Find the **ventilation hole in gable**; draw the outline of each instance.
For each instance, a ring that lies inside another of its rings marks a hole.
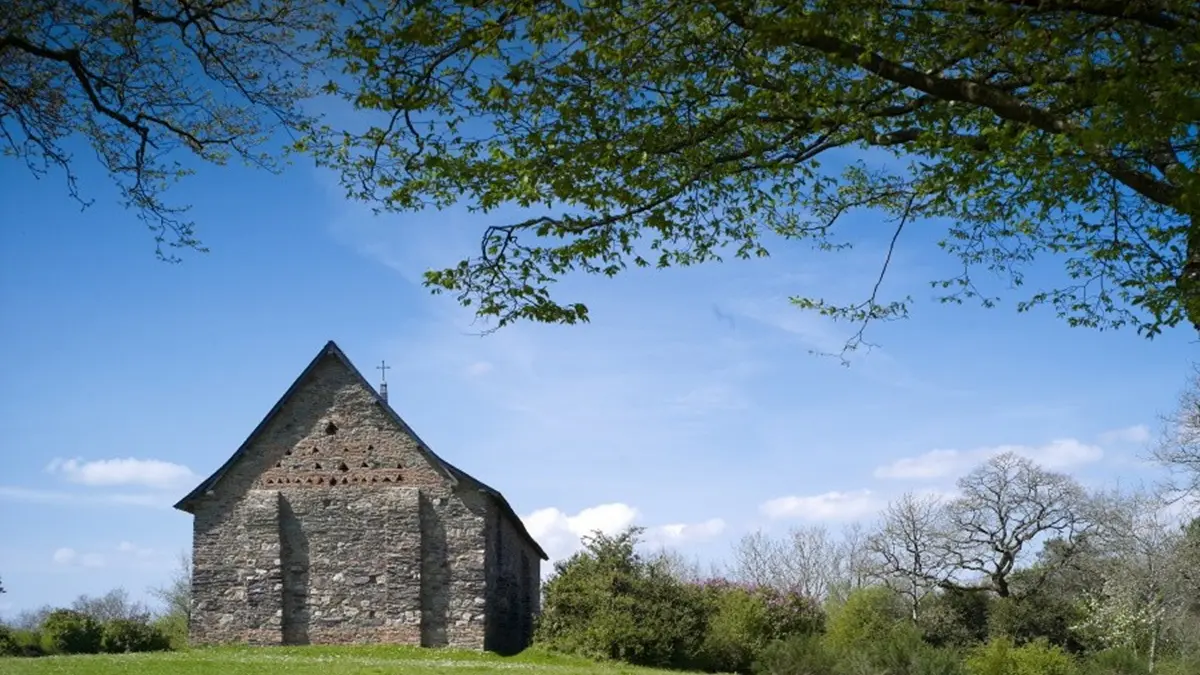
[[[344,476],[341,481],[342,485],[347,484],[347,480]]]
[[[373,483],[378,482],[378,477],[373,476],[372,478],[371,476],[371,482]]]
[[[337,433],[338,429],[337,425],[331,421],[327,425],[325,428],[326,435],[333,435]]]
[[[374,449],[373,445],[368,445],[367,448],[368,451],[373,451]]]
[[[289,449],[285,451],[285,455],[288,456],[292,455],[292,451],[293,450]]]
[[[346,463],[342,462],[338,467],[339,471],[344,472],[348,472],[349,468]]]
[[[318,461],[314,466],[315,469],[320,469],[322,468],[320,463]]]
[[[274,480],[272,479],[268,479],[264,482],[268,485],[274,484]]]
[[[307,478],[305,481],[305,483],[310,484],[312,483],[312,478]]]
[[[324,478],[322,477],[318,477],[316,481],[317,484],[319,485],[324,484]]]
[[[369,468],[369,466],[367,462],[366,461],[362,462],[360,469],[361,468]]]
[[[275,468],[281,468],[282,462],[280,461],[275,464]]]
[[[315,454],[319,452],[319,448],[314,446],[312,449],[312,453]]]
[[[401,482],[402,478],[403,477],[399,474],[397,474],[395,481],[396,482]]]
[[[388,483],[392,482],[390,478],[385,476],[384,478],[383,476],[382,482]]]
[[[396,468],[399,469],[400,469],[404,468],[402,464],[403,463],[397,463]]]

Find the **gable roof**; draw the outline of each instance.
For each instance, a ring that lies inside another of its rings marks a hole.
[[[259,436],[263,433],[270,422],[291,399],[324,358],[333,357],[351,372],[372,396],[374,404],[379,406],[388,418],[415,440],[419,449],[430,463],[448,477],[453,485],[461,484],[484,493],[495,501],[504,516],[508,517],[520,535],[531,545],[542,560],[549,560],[548,556],[528,531],[521,520],[501,493],[438,456],[388,404],[350,361],[334,341],[330,340],[301,373],[231,457],[212,474],[178,502],[173,507],[192,514],[197,500],[215,487],[220,480],[244,455]]]

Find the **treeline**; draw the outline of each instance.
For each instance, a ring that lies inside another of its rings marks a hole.
[[[190,607],[189,560],[185,557],[169,585],[150,590],[163,604],[156,612],[143,603],[131,600],[124,589],[115,589],[99,597],[81,595],[68,607],[44,607],[23,612],[11,620],[0,622],[0,656],[17,656],[32,657],[65,654],[127,653],[178,649],[186,646]]]
[[[836,535],[822,528],[800,528],[779,539],[756,533],[741,540],[728,568],[705,572],[667,552],[641,554],[636,527],[616,536],[590,535],[580,553],[558,564],[547,583],[535,641],[549,649],[648,666],[773,675],[1189,675],[1200,673],[1200,522],[1179,517],[1178,491],[1087,491],[1071,478],[1011,453],[991,458],[961,479],[953,499],[907,494],[889,505],[871,527],[855,525]]]

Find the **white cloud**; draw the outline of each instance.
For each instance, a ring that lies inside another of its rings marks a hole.
[[[552,507],[537,510],[522,519],[528,531],[547,553],[551,562],[569,557],[582,547],[581,538],[597,530],[609,535],[615,534],[632,525],[638,516],[637,509],[622,503],[610,503],[584,509],[572,516]]]
[[[162,489],[183,488],[199,479],[187,466],[164,461],[151,459],[120,458],[85,462],[80,459],[66,459],[56,458],[47,467],[47,471],[64,476],[69,482],[91,486],[109,486],[132,485]]]
[[[714,518],[703,522],[691,524],[681,523],[664,525],[648,529],[646,538],[651,541],[665,545],[672,545],[709,540],[721,534],[727,528],[724,519]]]
[[[770,519],[796,519],[812,521],[828,521],[833,520],[846,521],[857,520],[875,513],[882,505],[870,490],[860,490],[848,492],[833,491],[811,496],[786,496],[770,500],[760,505],[760,511]]]
[[[68,567],[76,566],[90,568],[101,567],[105,565],[105,557],[98,553],[80,553],[74,549],[67,547],[63,547],[58,549],[52,554],[52,560],[55,564]]]
[[[78,556],[77,552],[71,548],[64,547],[58,549],[53,553],[52,558],[53,562],[57,564],[64,565],[72,563]]]
[[[1151,433],[1148,427],[1141,424],[1137,424],[1129,427],[1107,431],[1100,434],[1098,438],[1101,443],[1106,444],[1119,444],[1123,443],[1134,444],[1143,444],[1148,442],[1151,438]]]
[[[158,494],[124,494],[120,493],[102,494],[83,494],[58,491],[33,489],[16,486],[0,486],[0,500],[51,505],[55,504],[72,506],[77,505],[140,506],[144,507],[163,508],[170,506],[171,498]]]
[[[1041,446],[1005,445],[965,450],[943,449],[933,450],[915,457],[903,458],[876,468],[874,472],[874,477],[889,479],[925,480],[954,478],[966,473],[979,464],[994,456],[1009,452],[1025,457],[1050,470],[1064,470],[1097,461],[1103,457],[1104,451],[1098,446],[1068,438],[1055,440]]]
[[[480,377],[492,371],[494,367],[493,364],[487,361],[477,361],[472,363],[465,369],[468,376],[473,377]]]

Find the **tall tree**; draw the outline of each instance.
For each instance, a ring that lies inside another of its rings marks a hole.
[[[945,581],[951,572],[949,556],[941,541],[945,534],[940,529],[943,503],[939,499],[906,493],[899,499],[889,504],[883,514],[881,526],[871,539],[871,547],[879,561],[882,581],[905,599],[911,619],[915,622],[920,620],[920,608],[926,595]]]
[[[891,222],[878,281],[917,218],[938,224],[941,247],[961,263],[961,275],[931,280],[947,302],[998,300],[972,276],[978,268],[1003,273],[1019,286],[1026,264],[1051,253],[1066,266],[1059,284],[1030,291],[1017,308],[1048,304],[1070,324],[1100,327],[1131,326],[1148,336],[1187,320],[1200,329],[1200,193],[1196,125],[1200,118],[1200,11],[1193,0],[904,0],[707,0],[602,0],[584,3],[537,0],[389,2],[356,2],[347,29],[322,43],[355,80],[337,92],[379,122],[313,150],[341,173],[348,194],[387,209],[405,210],[459,203],[485,213],[504,203],[538,208],[528,219],[488,222],[479,255],[426,277],[433,290],[451,292],[499,325],[518,319],[571,323],[588,319],[588,307],[550,294],[553,281],[574,271],[614,275],[631,266],[666,267],[764,255],[775,236],[836,251],[852,243],[840,225],[847,211],[870,208]],[[909,298],[888,299],[876,282],[860,302],[841,304],[822,298],[794,298],[800,306],[860,324],[907,315]],[[839,174],[820,170],[817,159],[844,160],[848,149],[898,157],[902,162],[853,161]]]
[[[1152,448],[1153,458],[1170,472],[1174,480],[1169,487],[1178,499],[1200,499],[1200,364],[1194,364],[1191,375],[1181,394],[1174,410],[1163,418],[1161,436]]]
[[[222,164],[233,158],[273,170],[279,166],[279,148],[266,145],[278,130],[311,134],[313,120],[300,105],[312,93],[305,76],[320,61],[317,52],[301,46],[330,25],[320,0],[132,0],[128,2],[94,2],[86,0],[9,0],[0,14],[0,153],[25,164],[38,178],[52,170],[63,172],[69,196],[85,204],[71,141],[85,142],[115,183],[125,203],[152,230],[160,257],[175,259],[169,248],[203,249],[192,222],[183,217],[187,206],[168,202],[164,190],[204,162]]]
[[[963,587],[948,581],[943,584],[964,588],[984,588],[1006,598],[1012,595],[1011,577],[1025,560],[1032,556],[1039,540],[1058,539],[1062,546],[1061,556],[1069,558],[1078,540],[1092,528],[1085,492],[1071,477],[1042,468],[1027,458],[1009,452],[995,456],[958,481],[960,496],[950,502],[945,509],[939,545],[949,564],[961,573],[979,576],[984,585]]]

